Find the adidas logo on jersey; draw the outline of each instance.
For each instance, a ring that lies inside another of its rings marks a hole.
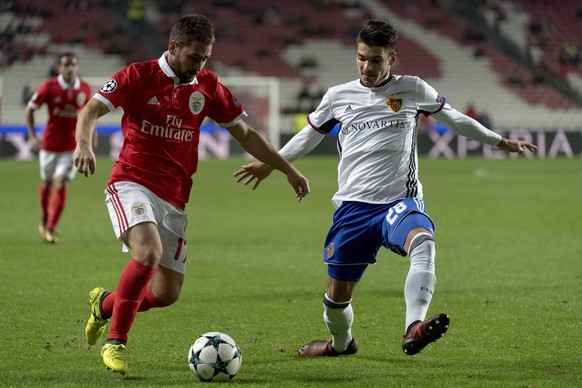
[[[160,104],[159,101],[158,101],[156,96],[153,97],[149,100],[147,104],[155,105],[159,105]]]
[[[344,113],[352,112],[353,110],[351,106],[352,105],[348,105],[346,109],[345,108]]]

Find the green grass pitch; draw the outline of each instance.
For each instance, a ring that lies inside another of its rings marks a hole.
[[[83,329],[89,313],[87,292],[97,285],[114,290],[119,274],[129,258],[115,239],[106,210],[103,193],[112,161],[100,158],[96,175],[89,178],[78,175],[70,186],[69,201],[58,230],[61,241],[56,245],[42,244],[36,230],[39,218],[37,162],[0,161],[0,266],[0,386],[85,387],[120,386],[150,387],[202,385],[188,369],[187,352],[191,343],[205,331],[226,331],[242,348],[243,360],[239,374],[229,385],[255,387],[582,387],[582,227],[582,164],[580,159],[528,160],[521,156],[517,159],[420,160],[420,173],[428,209],[437,226],[437,287],[428,315],[447,312],[452,322],[447,334],[413,359],[400,351],[404,324],[403,287],[409,261],[382,249],[376,264],[364,276],[353,303],[355,318],[353,333],[361,346],[357,356],[326,359],[298,359],[296,349],[310,340],[329,337],[322,320],[322,296],[325,286],[325,267],[322,262],[322,244],[333,214],[330,199],[336,187],[336,157],[310,157],[301,158],[296,164],[310,180],[312,193],[299,204],[282,174],[276,172],[255,191],[235,183],[232,173],[245,162],[241,159],[201,161],[188,209],[190,220],[187,233],[188,269],[181,299],[171,307],[137,315],[128,344],[130,368],[126,378],[106,371],[99,357],[100,343],[92,347],[85,344]]]

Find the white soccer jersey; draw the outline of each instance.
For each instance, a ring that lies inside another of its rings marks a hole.
[[[434,88],[416,76],[391,75],[387,80],[372,88],[363,86],[359,79],[330,88],[315,111],[308,116],[308,125],[279,152],[290,161],[294,160],[310,151],[339,123],[338,148],[340,159],[338,170],[338,189],[332,200],[337,208],[344,200],[380,204],[408,197],[423,198],[422,186],[418,179],[417,135],[419,114],[431,115],[445,109],[440,118],[452,126],[453,131],[489,144],[496,144],[501,137],[451,108]]]

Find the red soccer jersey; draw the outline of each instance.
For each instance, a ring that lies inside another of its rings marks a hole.
[[[233,125],[246,115],[243,108],[229,90],[220,83],[213,72],[203,69],[191,84],[181,84],[168,64],[164,54],[160,59],[132,64],[116,74],[93,96],[108,106],[110,110],[121,106],[124,111],[121,124],[124,142],[118,158],[113,167],[108,184],[121,181],[129,181],[138,183],[148,188],[159,197],[183,209],[188,201],[192,184],[192,176],[197,170],[200,127],[206,116],[212,119],[222,126],[228,127]]]
[[[32,109],[38,109],[43,103],[47,104],[49,117],[42,137],[43,143],[43,149],[50,152],[73,152],[76,146],[75,135],[75,128],[79,111],[83,108],[91,94],[91,89],[89,84],[81,79],[77,78],[73,86],[69,86],[64,80],[60,75],[42,83],[31,98],[27,106]]]

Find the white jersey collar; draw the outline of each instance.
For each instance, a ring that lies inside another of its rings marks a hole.
[[[169,53],[168,51],[167,51],[162,54],[158,61],[160,67],[165,74],[169,77],[174,79],[174,81],[175,85],[180,84],[180,81],[171,67],[167,61],[167,57]],[[189,84],[191,85],[198,84],[198,80],[195,76],[194,78]]]
[[[57,78],[59,84],[62,88],[66,90],[72,87],[75,89],[80,89],[80,79],[81,78],[77,77],[72,85],[66,82],[63,77],[62,74],[59,74]]]

